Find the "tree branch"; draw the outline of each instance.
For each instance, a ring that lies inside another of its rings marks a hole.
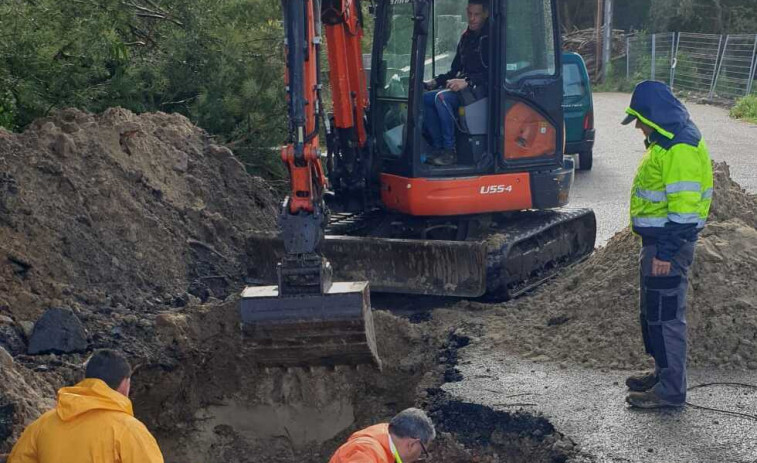
[[[181,27],[184,27],[183,23],[179,21],[160,14],[154,13],[144,13],[138,12],[137,11],[136,16],[141,17],[159,19],[169,21]]]
[[[139,17],[144,17],[164,20],[169,21],[181,27],[184,27],[183,23],[170,17],[168,12],[164,11],[163,9],[151,2],[150,3],[154,9],[150,9],[138,4],[133,1],[126,2],[122,0],[121,5],[134,8],[138,10],[135,14]]]

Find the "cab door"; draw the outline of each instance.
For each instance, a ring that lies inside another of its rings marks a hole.
[[[374,147],[383,164],[382,171],[412,177],[414,167],[419,163],[421,130],[420,109],[423,87],[424,58],[430,22],[429,14],[431,5],[430,0],[391,0],[377,4],[372,60],[371,83],[371,124],[375,135]]]
[[[555,0],[506,0],[502,5],[502,20],[499,28],[497,74],[500,78],[499,113],[497,119],[497,140],[494,145],[500,150],[497,156],[500,170],[534,170],[562,165],[564,135],[562,105],[563,89],[561,71],[560,42]]]

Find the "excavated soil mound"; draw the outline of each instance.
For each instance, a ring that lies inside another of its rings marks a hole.
[[[248,175],[229,149],[214,144],[208,135],[183,116],[159,113],[139,115],[117,108],[94,115],[71,109],[61,111],[48,118],[37,120],[21,135],[0,130],[0,314],[10,315],[18,322],[33,320],[48,306],[154,306],[164,304],[185,304],[190,294],[204,300],[211,296],[222,299],[244,279],[245,232],[252,228],[272,229],[276,215],[272,193],[262,180]]]
[[[203,300],[223,299],[239,290],[246,275],[246,237],[250,229],[272,229],[276,215],[275,199],[266,183],[250,175],[227,148],[214,144],[209,136],[183,116],[158,113],[137,115],[122,109],[111,109],[97,116],[69,108],[34,123],[20,135],[0,130],[0,348],[0,453],[7,448],[22,427],[54,403],[55,389],[79,380],[85,354],[25,356],[35,322],[48,307],[71,308],[85,328],[88,348],[119,347],[136,360],[166,361],[155,331],[156,312],[170,308],[198,305]]]
[[[644,353],[638,322],[638,266],[639,240],[627,229],[618,234],[584,263],[540,289],[533,295],[487,312],[487,339],[497,347],[518,353],[532,359],[576,362],[592,367],[637,368],[648,366],[649,359]],[[757,199],[731,180],[727,165],[719,163],[715,165],[715,191],[710,219],[698,242],[694,264],[690,274],[690,287],[687,319],[689,327],[689,358],[691,365],[757,369],[757,228]],[[462,303],[477,309],[488,307],[475,303]]]

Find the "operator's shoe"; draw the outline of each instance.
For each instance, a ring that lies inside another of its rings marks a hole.
[[[453,165],[457,163],[457,157],[456,152],[454,148],[449,148],[440,150],[431,157],[428,158],[427,162],[432,165],[439,166],[446,166]]]
[[[660,397],[654,392],[654,391],[651,390],[643,392],[629,392],[625,401],[633,407],[644,409],[671,408],[677,408],[685,406],[685,401],[681,402],[671,402]]]
[[[650,390],[658,381],[658,377],[654,370],[648,372],[642,373],[628,377],[625,383],[629,390],[637,392],[644,392]]]

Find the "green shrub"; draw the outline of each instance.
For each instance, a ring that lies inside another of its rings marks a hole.
[[[279,2],[267,0],[174,0],[135,2],[116,0],[93,0],[70,2],[55,0],[0,0],[0,125],[15,130],[21,130],[32,121],[58,108],[73,107],[98,113],[109,107],[120,106],[136,112],[158,111],[182,113],[225,143],[230,143],[253,173],[277,177],[281,172],[279,155],[270,149],[286,140],[286,103],[284,87],[283,34]]]
[[[9,91],[4,92],[6,93],[0,93],[0,127],[12,130],[15,128],[16,108],[15,99]]]
[[[746,120],[757,124],[757,95],[751,95],[742,98],[736,102],[736,103],[731,109],[730,116],[734,118]]]

